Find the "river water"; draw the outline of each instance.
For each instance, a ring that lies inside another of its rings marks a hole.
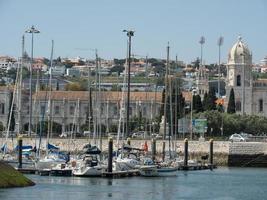
[[[267,169],[261,168],[219,168],[212,171],[208,170],[200,171],[178,171],[176,177],[156,177],[152,178],[140,177],[133,177],[116,179],[98,178],[59,177],[49,177],[34,175],[28,175],[36,184],[36,186],[23,188],[4,189],[0,189],[0,200],[28,200],[32,199],[45,200],[55,199],[56,200],[77,200],[84,199],[88,200],[92,199],[96,200],[107,199],[125,200],[132,199],[137,200],[141,199],[148,200],[156,200],[183,199],[228,200],[260,200],[267,199]]]

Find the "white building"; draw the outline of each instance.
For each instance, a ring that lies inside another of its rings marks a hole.
[[[79,69],[69,68],[65,71],[67,72],[66,75],[72,77],[80,77],[80,70]]]
[[[226,91],[227,101],[229,100],[229,96],[231,88],[235,89],[234,90],[236,107],[236,112],[241,114],[258,115],[267,116],[267,80],[253,80],[252,75],[252,54],[247,45],[243,42],[241,37],[239,37],[237,42],[233,46],[230,51],[228,55],[227,72],[226,87]]]
[[[56,66],[52,68],[49,68],[49,74],[53,73],[51,74],[54,76],[64,76],[66,72],[66,67],[64,66]]]

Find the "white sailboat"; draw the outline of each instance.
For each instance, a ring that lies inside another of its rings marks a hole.
[[[128,152],[125,152],[125,146],[123,139],[124,139],[124,135],[125,113],[126,109],[124,108],[126,107],[125,102],[126,81],[127,74],[126,71],[127,71],[125,68],[124,73],[123,87],[122,89],[120,107],[120,113],[118,129],[117,140],[117,148],[118,146],[117,154],[113,162],[113,171],[125,171],[135,169],[140,165],[140,161],[137,160],[137,158],[132,156],[133,155]],[[123,130],[121,133],[121,124],[123,126]],[[120,152],[118,147],[122,146],[122,148],[120,148]],[[130,73],[129,68],[128,69],[128,73]],[[128,90],[130,90],[129,85],[128,86]],[[128,148],[130,150],[131,148],[132,147]],[[126,62],[127,64],[127,60],[126,58]],[[121,139],[122,137],[122,141],[121,143]],[[127,51],[128,53],[128,48]]]
[[[60,153],[58,148],[50,144],[49,143],[50,133],[51,127],[50,129],[51,123],[51,107],[52,107],[51,103],[51,99],[52,83],[51,84],[52,79],[52,75],[53,57],[53,53],[54,41],[52,40],[51,60],[50,67],[49,87],[49,93],[47,110],[48,116],[48,129],[46,143],[46,153],[45,157],[41,159],[36,162],[36,169],[41,170],[47,169],[51,169],[59,164],[63,164],[66,163],[66,156]],[[39,150],[40,152],[40,148],[39,147]],[[39,146],[40,147],[40,143]]]
[[[100,157],[102,145],[101,136],[101,119],[100,114],[101,99],[100,95],[101,91],[100,84],[100,71],[99,69],[100,65],[97,50],[95,50],[96,62],[96,71],[95,98],[95,104],[97,111],[95,114],[94,127],[94,131],[93,140],[94,146],[91,146],[91,144],[87,144],[83,149],[83,153],[76,161],[76,166],[74,167],[72,172],[74,176],[79,176],[83,177],[88,176],[102,176],[102,171],[106,168],[100,161]],[[99,145],[100,149],[97,147],[96,142],[96,137],[100,138],[99,139]],[[89,104],[89,131],[90,129],[90,113],[91,109]],[[89,82],[89,92],[91,91],[90,79]],[[88,101],[90,101],[90,93],[89,97]],[[88,76],[90,75],[89,73]]]

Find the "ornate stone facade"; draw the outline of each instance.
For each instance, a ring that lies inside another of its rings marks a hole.
[[[230,51],[228,55],[227,71],[226,88],[226,101],[228,101],[229,99],[231,87],[234,89],[236,105],[236,112],[242,114],[267,116],[267,80],[253,80],[252,73],[252,54],[246,44],[243,42],[241,37],[239,37],[237,42],[233,46]],[[227,106],[228,102],[226,102]]]

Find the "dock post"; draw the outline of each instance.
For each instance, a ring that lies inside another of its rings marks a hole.
[[[129,138],[127,138],[127,144],[130,145],[131,145],[131,139]]]
[[[114,138],[110,137],[108,143],[108,172],[111,173],[112,173],[112,166],[113,152],[113,139]]]
[[[152,158],[153,162],[155,162],[156,150],[156,139],[153,138],[151,143],[152,147],[151,145],[152,154]]]
[[[165,141],[163,141],[162,146],[162,160],[164,163],[165,159],[165,143],[166,145]]]
[[[185,138],[184,143],[184,166],[186,170],[188,166],[188,140],[189,139]]]
[[[210,160],[210,165],[212,170],[213,164],[213,139],[210,139],[209,143],[210,141],[210,156],[209,154]]]
[[[18,150],[18,168],[21,169],[22,167],[22,144],[23,142],[22,137],[18,137],[18,146],[17,144]]]

